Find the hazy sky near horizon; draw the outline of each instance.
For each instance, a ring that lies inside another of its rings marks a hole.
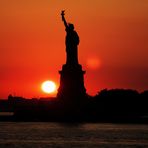
[[[80,37],[79,54],[79,61],[86,73],[85,78],[85,84],[88,94],[94,95],[100,90],[104,88],[129,88],[141,91],[148,89],[148,0],[100,0],[77,0],[73,1],[65,0],[18,0],[0,0],[0,98],[5,98],[10,94],[27,97],[32,97],[47,96],[41,91],[40,87],[41,83],[46,80],[54,80],[58,86],[60,77],[58,73],[65,61],[65,30],[60,14],[62,9],[66,10],[65,15],[67,21],[73,23]]]

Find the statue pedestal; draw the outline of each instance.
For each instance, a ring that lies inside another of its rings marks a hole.
[[[85,71],[82,70],[82,66],[80,64],[70,65],[66,64],[62,66],[62,70],[60,72],[59,70],[60,76],[60,88],[59,86],[57,97],[61,100],[65,101],[67,103],[69,102],[74,103],[78,103],[82,101],[86,96],[86,90],[84,86],[84,77]]]

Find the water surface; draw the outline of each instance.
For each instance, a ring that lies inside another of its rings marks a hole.
[[[0,148],[9,148],[7,147],[14,148],[28,147],[43,148],[48,148],[52,147],[61,148],[73,148],[82,147],[86,148],[99,147],[107,147],[112,148],[116,147],[120,148],[131,147],[129,148],[136,147],[148,147],[148,125],[121,124],[102,124],[96,123],[74,124],[65,124],[45,122],[0,122]]]

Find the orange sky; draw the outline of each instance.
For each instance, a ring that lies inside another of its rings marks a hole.
[[[52,0],[54,1],[46,0],[0,0],[0,98],[6,98],[9,94],[27,97],[35,97],[46,96],[41,92],[40,85],[45,80],[54,80],[58,85],[60,77],[58,73],[65,61],[65,32],[63,24],[60,17],[60,11],[65,8],[67,21],[75,24],[75,27],[80,37],[79,54],[79,61],[82,65],[84,70],[86,70],[85,81],[85,85],[88,93],[92,95],[96,94],[100,90],[104,88],[131,88],[141,91],[148,88],[148,0],[100,0],[76,0],[72,1],[66,0]]]

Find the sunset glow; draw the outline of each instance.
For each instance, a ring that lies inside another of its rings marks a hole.
[[[59,72],[66,60],[65,34],[65,29],[60,14],[62,9],[66,12],[65,16],[68,22],[73,23],[80,38],[80,42],[78,48],[78,54],[79,62],[86,72],[84,81],[88,95],[94,95],[103,88],[129,88],[141,91],[148,89],[148,6],[148,0],[77,0],[72,1],[66,0],[58,1],[42,0],[33,0],[29,1],[23,0],[1,0],[0,3],[0,98],[6,98],[10,94],[14,94],[28,98],[37,97],[44,95],[40,88],[41,82],[44,80],[52,79],[58,86],[60,82],[60,77]]]

